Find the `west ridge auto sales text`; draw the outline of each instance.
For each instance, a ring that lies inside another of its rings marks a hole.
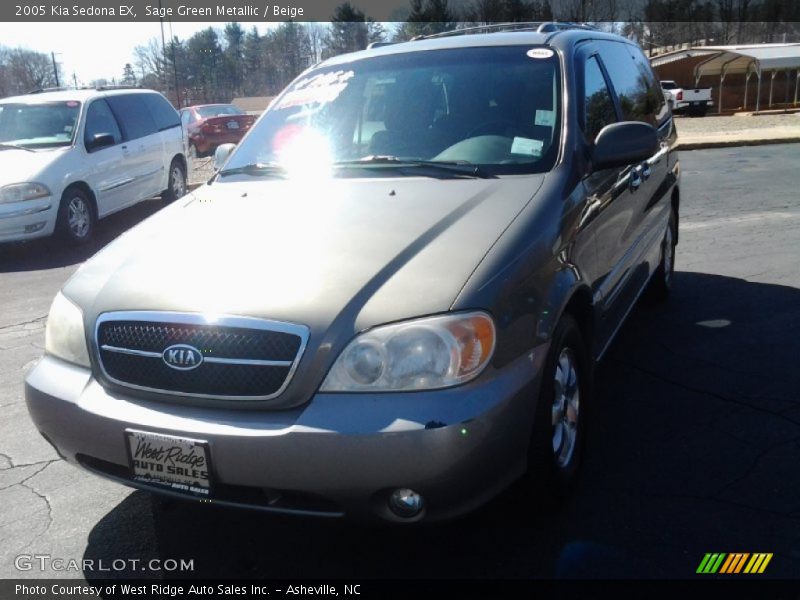
[[[124,596],[164,597],[193,596],[214,596],[247,595],[252,597],[269,595],[271,592],[291,596],[322,595],[339,596],[336,586],[326,584],[310,585],[289,585],[279,589],[258,584],[238,585],[225,584],[184,586],[165,584],[134,585],[128,584],[115,584],[102,587],[83,585],[52,584],[52,586],[16,584],[15,595],[45,595],[49,593],[54,596],[63,595],[75,595],[98,596],[102,593],[112,595],[118,592]],[[344,585],[344,595],[360,595],[361,585]]]

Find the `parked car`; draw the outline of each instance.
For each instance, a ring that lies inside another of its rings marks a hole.
[[[238,147],[216,150],[222,168],[207,184],[130,231],[80,268],[54,299],[47,324],[45,355],[26,377],[26,403],[38,430],[64,458],[98,474],[130,486],[178,497],[283,513],[412,522],[460,516],[484,503],[522,476],[533,499],[564,496],[574,484],[582,459],[588,415],[596,410],[592,372],[642,292],[663,300],[672,287],[680,194],[675,127],[657,80],[641,50],[627,39],[587,29],[547,23],[536,30],[427,38],[334,57],[305,72],[279,96]],[[374,93],[382,105],[367,114]]]
[[[670,107],[673,112],[685,112],[692,115],[704,116],[713,105],[711,88],[703,88],[685,89],[679,86],[675,81],[669,80],[662,80],[661,85]]]
[[[186,168],[179,114],[164,97],[154,91],[138,89],[98,89],[87,90],[61,90],[0,99],[0,242],[31,239],[58,233],[68,242],[83,243],[91,238],[97,220],[158,194],[170,202],[186,192]]]
[[[219,146],[226,143],[238,143],[255,121],[255,116],[246,114],[236,106],[229,104],[206,104],[187,107],[181,110],[181,120],[187,136],[187,151],[190,157],[195,158],[212,153]]]

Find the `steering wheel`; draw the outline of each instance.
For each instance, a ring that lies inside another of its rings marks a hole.
[[[474,127],[465,134],[464,139],[475,137],[480,134],[488,135],[489,134],[496,134],[500,130],[504,136],[506,130],[510,129],[515,130],[519,130],[520,129],[519,125],[510,119],[505,119],[502,118],[489,121],[486,121]]]

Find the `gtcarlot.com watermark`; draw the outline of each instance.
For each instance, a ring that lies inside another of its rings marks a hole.
[[[80,559],[57,557],[47,554],[22,554],[15,557],[14,566],[20,571],[59,572],[88,572],[92,573],[117,572],[188,572],[194,571],[194,559],[155,558],[151,559],[126,558],[108,559]]]

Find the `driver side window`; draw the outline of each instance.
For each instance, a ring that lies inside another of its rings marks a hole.
[[[122,141],[122,134],[115,118],[108,105],[104,99],[99,99],[92,102],[87,109],[86,124],[84,132],[84,143],[87,148],[97,134],[109,134],[113,136],[115,145]]]
[[[589,142],[593,142],[602,128],[617,121],[614,105],[604,76],[596,57],[592,56],[585,62],[584,81],[584,109],[583,113],[584,123],[583,129]]]

